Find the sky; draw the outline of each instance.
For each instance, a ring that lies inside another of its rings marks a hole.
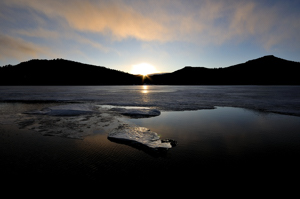
[[[9,64],[13,65],[33,59],[50,59],[61,58],[114,69],[132,73],[133,67],[142,63],[142,66],[151,65],[161,72],[172,72],[187,66],[198,66],[210,68],[226,67],[268,55],[272,55],[289,60],[300,61],[300,0],[294,0],[84,0],[0,0],[0,67]]]

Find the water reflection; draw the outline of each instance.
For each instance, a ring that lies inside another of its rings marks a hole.
[[[149,86],[146,85],[142,86],[142,93],[146,93],[144,94],[148,93],[148,87]]]
[[[161,135],[161,139],[170,138],[178,141],[178,146],[172,150],[172,153],[177,153],[183,156],[187,156],[196,158],[200,156],[214,159],[220,161],[224,159],[230,159],[234,162],[238,162],[242,161],[247,162],[251,159],[254,163],[258,163],[268,158],[273,161],[285,158],[287,153],[292,159],[299,155],[300,147],[300,117],[289,116],[276,114],[262,114],[244,109],[236,108],[230,108],[218,107],[217,109],[209,110],[174,112],[164,112],[158,117],[143,119],[132,119],[133,122],[140,126],[144,126]],[[284,152],[285,155],[279,156]]]
[[[110,138],[108,137],[107,139],[113,143],[116,143],[126,145],[134,148],[135,149],[142,151],[147,154],[151,156],[156,158],[159,157],[167,157],[167,154],[168,150],[166,149],[154,149],[146,146],[137,142],[125,140],[120,139]]]

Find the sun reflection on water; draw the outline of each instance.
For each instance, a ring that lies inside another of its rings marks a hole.
[[[147,85],[143,85],[142,88],[142,93],[148,93],[148,86]]]

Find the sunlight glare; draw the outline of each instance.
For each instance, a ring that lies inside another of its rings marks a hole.
[[[146,93],[144,94],[148,93],[148,89],[147,91],[148,87],[149,86],[145,85],[141,88],[143,88],[142,93]]]
[[[131,73],[134,74],[139,74],[145,76],[149,74],[158,73],[160,72],[158,71],[157,71],[155,67],[150,64],[146,63],[141,63],[139,64],[133,65],[132,68]]]

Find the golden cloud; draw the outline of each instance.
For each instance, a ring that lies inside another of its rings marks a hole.
[[[0,58],[1,60],[5,60],[6,58],[10,58],[12,57],[16,59],[21,60],[28,57],[37,57],[37,55],[44,54],[50,55],[51,53],[45,48],[43,48],[32,43],[25,41],[22,39],[0,34]]]
[[[62,39],[71,39],[76,41],[82,44],[85,44],[93,47],[97,49],[105,52],[109,51],[109,49],[100,44],[78,34],[72,31],[65,30],[61,30],[57,31],[49,30],[42,28],[39,28],[35,29],[30,29],[25,30],[21,29],[14,31],[17,34],[23,36],[47,39],[53,39],[57,40]]]

